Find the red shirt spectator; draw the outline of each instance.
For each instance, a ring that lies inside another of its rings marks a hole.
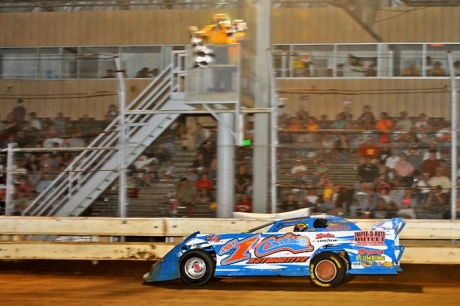
[[[367,136],[367,140],[358,148],[358,152],[360,156],[360,157],[364,158],[369,156],[373,159],[375,159],[378,155],[380,151],[380,150],[379,146],[375,143],[373,141],[372,136]]]
[[[242,194],[241,197],[240,201],[235,205],[235,207],[234,211],[237,212],[243,212],[252,213],[252,203],[249,198],[247,194]]]
[[[213,187],[212,181],[211,181],[206,173],[202,173],[200,179],[199,177],[195,183],[195,187],[199,190],[203,190],[204,188],[208,194],[212,191]]]

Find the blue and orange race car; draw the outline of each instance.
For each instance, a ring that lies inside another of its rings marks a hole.
[[[401,271],[400,260],[405,248],[399,244],[399,234],[406,224],[400,217],[381,221],[374,225],[371,230],[362,230],[355,223],[340,217],[322,215],[281,220],[267,223],[243,233],[205,234],[195,232],[174,248],[162,259],[152,265],[151,270],[143,276],[146,283],[180,278],[188,285],[203,285],[215,278],[226,278],[250,276],[310,276],[313,284],[322,287],[334,287],[353,279],[355,275],[372,275],[396,274]]]

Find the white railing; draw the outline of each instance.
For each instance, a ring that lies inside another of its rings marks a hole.
[[[242,232],[266,222],[266,220],[217,219],[147,218],[130,219],[114,218],[84,218],[14,217],[2,216],[0,220],[0,260],[44,259],[59,260],[68,259],[83,260],[156,260],[161,258],[176,244],[184,237],[196,231],[204,233]],[[420,264],[460,264],[460,221],[440,220],[408,220],[405,228],[401,234],[402,244],[407,248],[402,259],[402,263]],[[155,237],[164,237],[165,242],[116,242],[120,236]],[[34,242],[26,240],[30,235],[57,236],[62,242]],[[354,220],[363,229],[370,228],[379,220]],[[77,235],[80,239],[74,239]]]

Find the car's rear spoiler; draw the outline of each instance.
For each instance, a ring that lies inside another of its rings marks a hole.
[[[391,219],[385,220],[375,224],[372,228],[372,230],[394,230],[396,234],[398,234],[402,231],[406,224],[402,218],[395,218]]]

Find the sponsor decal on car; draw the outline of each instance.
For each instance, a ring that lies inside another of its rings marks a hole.
[[[359,249],[357,254],[356,259],[360,261],[383,261],[385,260],[385,256],[381,254],[383,254],[383,250],[369,250],[362,248],[364,249]]]
[[[356,245],[368,245],[368,246],[372,245],[376,246],[377,245],[385,245],[385,232],[383,231],[359,231],[354,233],[354,241]]]
[[[251,264],[263,264],[284,263],[299,263],[306,262],[309,258],[309,256],[305,256],[301,257],[272,257],[256,258],[252,258],[246,263]]]
[[[283,251],[290,252],[294,254],[309,252],[313,252],[314,248],[311,244],[308,237],[287,233],[280,236],[270,236],[260,240],[260,234],[254,235],[241,240],[237,238],[230,240],[222,246],[218,252],[219,256],[229,255],[221,261],[220,265],[229,265],[248,260],[251,258],[250,250],[253,249],[256,257],[261,258]],[[303,261],[292,261],[295,262],[305,262]],[[307,257],[305,261],[309,258]]]

